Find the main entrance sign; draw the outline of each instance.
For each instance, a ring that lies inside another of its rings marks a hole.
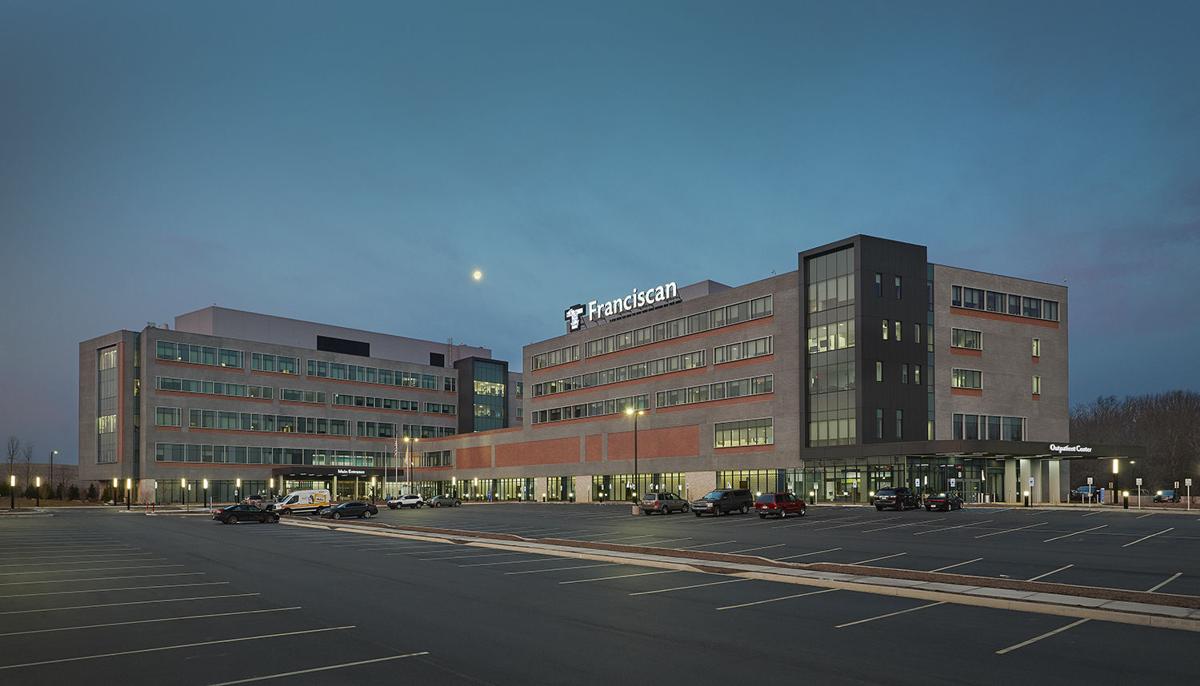
[[[588,323],[622,314],[626,314],[673,299],[679,295],[676,282],[668,282],[645,290],[634,289],[624,297],[602,302],[594,300],[590,301],[586,305],[578,304],[566,309],[564,315],[569,331],[576,331]]]
[[[1053,453],[1061,454],[1066,453],[1089,454],[1094,450],[1090,447],[1077,444],[1075,445],[1060,445],[1051,443],[1049,446],[1049,450]]]

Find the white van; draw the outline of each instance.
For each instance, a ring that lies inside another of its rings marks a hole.
[[[331,505],[330,491],[326,489],[296,490],[288,494],[273,505],[271,509],[281,515],[294,514],[306,514],[310,513],[319,515],[323,510]]]

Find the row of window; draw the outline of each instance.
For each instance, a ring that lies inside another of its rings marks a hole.
[[[243,351],[207,346],[196,345],[159,340],[156,344],[156,355],[158,359],[226,367],[243,368]]]
[[[852,361],[818,366],[809,368],[809,378],[808,391],[810,395],[852,390],[856,387],[856,363]]]
[[[1019,441],[1024,440],[1026,419],[1022,417],[964,414],[955,413],[953,417],[953,439],[958,440],[990,440]]]
[[[773,418],[763,418],[740,421],[714,423],[714,448],[724,448],[749,446],[770,445],[774,444],[773,423]]]
[[[1059,302],[1051,300],[1036,298],[957,285],[952,285],[952,306],[1024,317],[1054,321],[1059,321]]]
[[[300,359],[297,357],[258,353],[252,353],[252,369],[257,371],[274,372],[290,374],[298,374]]]
[[[812,354],[855,347],[855,320],[850,320],[809,327],[807,331],[807,339],[808,353]]]
[[[417,460],[417,467],[448,467],[454,464],[452,450],[445,450],[441,451],[432,451],[423,453]]]
[[[762,297],[659,323],[590,341],[585,344],[586,357],[592,357],[715,329],[769,316],[773,313],[771,294]]]
[[[882,273],[876,272],[874,275],[874,293],[876,297],[883,297],[884,291],[884,277]],[[902,299],[902,277],[898,275],[893,275],[892,288],[895,299],[898,300]]]
[[[766,337],[715,347],[713,351],[713,365],[720,364],[769,355],[773,353],[773,336]]]
[[[904,434],[904,411],[897,408],[894,412],[894,433],[893,437],[897,440],[903,440]],[[878,439],[884,439],[884,419],[885,411],[881,408],[876,408],[875,413],[875,437]]]
[[[983,333],[979,331],[964,329],[952,328],[951,346],[953,347],[976,350],[983,350]]]
[[[855,297],[855,278],[854,274],[849,274],[826,279],[821,281],[807,284],[807,310],[810,314],[854,303]]]
[[[534,355],[531,359],[531,367],[534,371],[575,361],[580,360],[580,346],[577,344],[558,349]]]
[[[214,395],[268,399],[273,399],[273,387],[197,380],[168,377],[156,377],[156,389],[162,391],[172,391]]]
[[[571,420],[592,417],[621,414],[628,408],[639,410],[649,409],[647,394],[584,403],[532,412],[532,423],[537,424]]]
[[[975,389],[982,389],[982,372],[977,370],[953,368],[952,373],[951,384],[952,388]]]
[[[351,436],[351,420],[281,415],[197,409],[189,409],[189,428],[295,433],[316,435]],[[395,423],[358,421],[353,424],[358,437],[394,437],[398,427]],[[404,424],[400,426],[401,435],[427,438],[455,435],[456,431],[451,427]],[[155,414],[156,426],[181,426],[182,411],[178,408],[158,407]]]
[[[916,364],[900,363],[900,383],[905,384],[911,383],[917,385],[921,385],[921,366]],[[884,376],[883,361],[875,361],[875,382],[882,382]],[[912,373],[910,377],[910,366]]]
[[[341,394],[334,394],[333,405],[340,406],[375,408],[393,410],[418,411],[420,405],[418,401],[390,398]]]
[[[808,445],[815,447],[837,445],[848,445],[856,443],[856,418],[852,410],[847,417],[826,418],[810,421],[808,427]]]
[[[902,342],[903,326],[901,320],[895,320],[889,324],[889,319],[883,319],[881,323],[882,340],[886,341],[889,340],[889,334],[897,342]],[[921,324],[913,323],[913,342],[919,344],[921,341]]]
[[[773,375],[760,376],[714,383],[690,387],[657,392],[655,405],[659,408],[706,402],[738,397],[773,393]]]
[[[535,384],[533,396],[538,397],[580,389],[600,386],[635,379],[643,378],[705,366],[705,350],[693,352],[647,361]]]
[[[377,384],[450,391],[456,391],[456,377],[443,377],[440,386],[438,376],[404,371],[309,359],[307,363],[307,375],[312,377],[354,381]]]
[[[369,467],[395,463],[390,453],[381,451],[332,451],[308,449],[197,444],[155,443],[155,461],[160,462],[182,462],[232,464],[320,465]]]
[[[286,401],[319,404],[324,405],[326,402],[327,394],[323,391],[316,391],[296,389],[280,388],[280,399]]]

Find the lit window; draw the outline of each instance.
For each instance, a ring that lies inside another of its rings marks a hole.
[[[1040,356],[1040,338],[1032,338],[1032,356],[1036,358]]]
[[[1032,393],[1035,395],[1041,395],[1041,377],[1036,375],[1032,376]]]

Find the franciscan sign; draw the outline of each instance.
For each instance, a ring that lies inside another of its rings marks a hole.
[[[1065,453],[1084,454],[1088,454],[1094,450],[1090,447],[1077,444],[1073,445],[1068,445],[1050,444],[1049,449],[1052,453],[1061,454]]]
[[[588,323],[624,314],[628,314],[647,307],[668,301],[679,296],[676,282],[669,282],[664,284],[644,290],[634,289],[624,297],[602,302],[594,300],[590,301],[586,305],[578,304],[566,309],[564,315],[569,331],[576,331]]]

